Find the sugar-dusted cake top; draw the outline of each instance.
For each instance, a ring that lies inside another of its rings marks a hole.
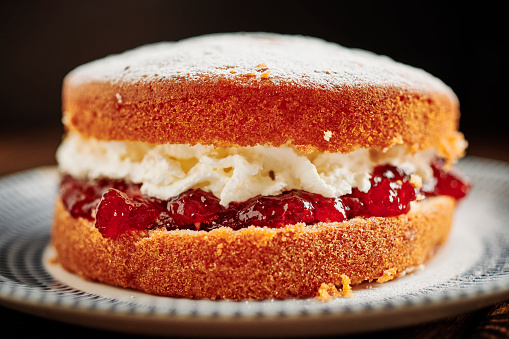
[[[387,86],[408,87],[425,92],[442,91],[455,98],[454,93],[440,80],[422,70],[396,62],[388,57],[361,50],[348,48],[316,38],[303,36],[282,35],[271,33],[225,33],[201,36],[174,42],[163,42],[144,46],[119,54],[106,57],[78,67],[68,75],[67,79],[73,85],[88,82],[145,82],[180,77],[198,79],[203,76],[213,77],[217,76],[233,79],[237,78],[245,80],[246,76],[254,80],[269,80],[277,84],[289,82],[305,87],[329,89],[340,86]]]

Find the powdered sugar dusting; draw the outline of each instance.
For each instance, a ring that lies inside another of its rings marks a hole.
[[[78,67],[67,76],[68,84],[75,85],[94,81],[105,82],[141,82],[184,77],[193,80],[199,80],[204,76],[219,76],[234,79],[247,76],[252,81],[271,81],[275,83],[292,83],[299,86],[328,89],[347,86],[398,86],[409,87],[423,92],[434,91],[441,91],[455,97],[451,89],[441,81],[422,70],[396,62],[387,57],[360,50],[347,48],[313,37],[281,35],[269,33],[226,33],[206,35],[174,42],[163,42],[144,46],[116,55],[109,56]]]

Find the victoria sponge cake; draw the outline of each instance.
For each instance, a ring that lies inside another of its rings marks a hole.
[[[350,286],[366,281],[384,282],[427,262],[447,239],[456,204],[469,191],[470,183],[453,165],[463,155],[467,144],[459,130],[459,102],[453,91],[440,80],[421,70],[363,50],[351,49],[316,38],[265,33],[209,34],[179,41],[151,44],[85,64],[71,71],[63,81],[63,122],[66,132],[57,154],[61,179],[51,240],[60,265],[84,278],[164,296],[207,299],[307,298],[335,294],[350,295]]]

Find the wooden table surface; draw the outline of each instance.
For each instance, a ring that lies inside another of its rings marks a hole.
[[[414,326],[372,333],[363,333],[343,337],[361,339],[376,336],[398,338],[509,338],[509,299],[494,305],[468,313]],[[0,132],[0,176],[40,166],[55,164],[54,153],[60,141],[63,130],[59,127],[44,127],[36,130]],[[93,338],[139,338],[135,335],[128,335],[82,327],[30,315],[0,305],[0,317],[1,331],[8,336],[13,333],[18,338],[70,338],[78,336]],[[497,159],[509,162],[509,145],[507,137],[503,136],[469,137],[470,145],[468,154]]]

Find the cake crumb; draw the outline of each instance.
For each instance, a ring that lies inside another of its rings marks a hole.
[[[421,188],[422,186],[422,178],[419,176],[415,174],[411,174],[410,177],[410,184],[416,188]]]
[[[59,264],[60,262],[58,257],[56,256],[53,257],[48,260],[50,264]]]
[[[340,294],[335,285],[331,283],[322,283],[318,290],[318,295],[315,299],[326,302],[339,297],[341,295]]]
[[[350,285],[351,281],[347,275],[341,275],[342,281],[342,287],[341,291],[338,290],[335,284],[331,283],[322,283],[318,290],[318,295],[315,299],[326,302],[339,297],[353,297],[354,295],[352,289]]]
[[[324,131],[324,140],[329,141],[330,141],[330,140],[332,136],[332,131],[328,130],[330,131]]]
[[[348,276],[343,274],[342,276],[341,274],[342,282],[342,287],[341,296],[346,297],[353,297],[354,295],[352,289],[350,285],[351,281],[349,277]]]
[[[259,64],[255,67],[267,67],[267,65],[262,63],[260,64]]]
[[[271,72],[269,71],[267,71],[265,72],[259,76],[262,78],[268,78]]]
[[[379,283],[383,283],[391,280],[395,278],[396,272],[396,268],[392,268],[384,271],[382,276],[376,280],[378,284]]]

